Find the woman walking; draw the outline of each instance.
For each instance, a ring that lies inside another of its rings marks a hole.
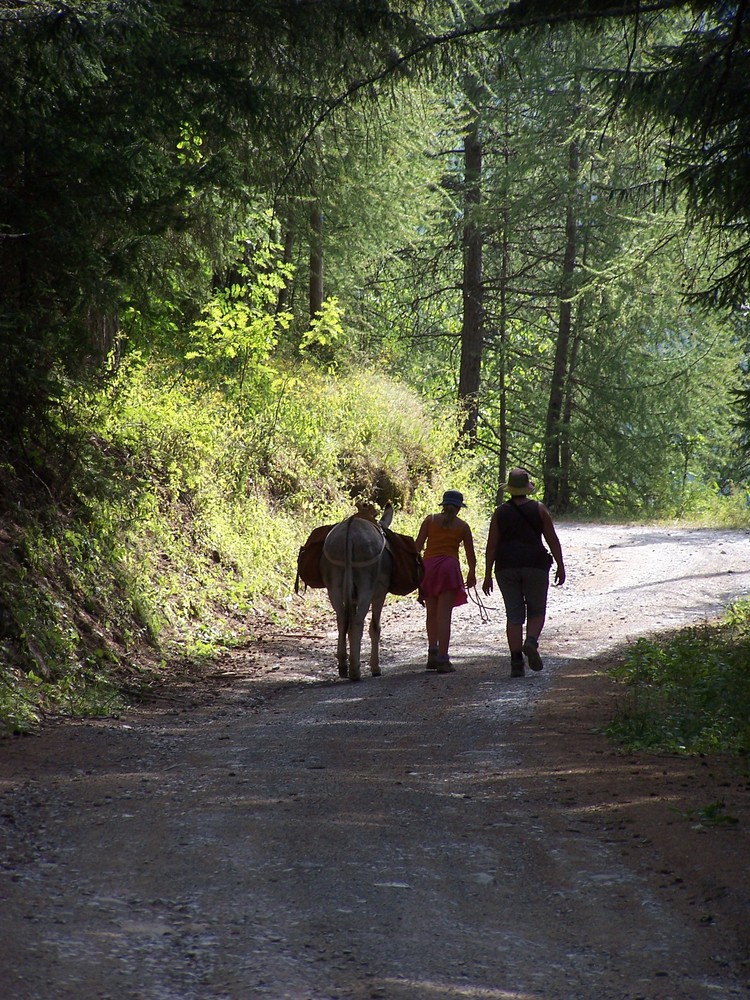
[[[514,468],[501,488],[509,494],[509,498],[495,510],[491,520],[485,556],[485,575],[482,588],[486,596],[493,591],[492,571],[493,567],[506,609],[506,633],[511,659],[511,678],[525,675],[524,654],[531,669],[537,671],[544,669],[537,645],[545,622],[550,570],[553,558],[556,564],[555,583],[562,586],[566,576],[561,545],[548,510],[543,504],[528,498],[535,488],[526,469]],[[550,552],[543,545],[542,536],[548,544]],[[525,640],[523,634],[524,622],[526,626]]]
[[[435,669],[439,673],[454,672],[449,653],[453,608],[468,602],[466,589],[476,585],[476,559],[471,529],[465,521],[458,517],[459,510],[466,506],[461,493],[456,490],[448,490],[443,495],[440,513],[428,515],[422,523],[415,543],[420,553],[426,545],[424,556],[425,575],[420,588],[420,596],[426,607],[426,625],[428,641],[427,669]],[[465,585],[458,553],[462,544],[469,567]]]

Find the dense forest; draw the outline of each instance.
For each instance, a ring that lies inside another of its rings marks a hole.
[[[123,684],[147,679],[177,641],[180,657],[200,657],[252,630],[253,614],[284,614],[298,547],[310,526],[345,515],[357,499],[396,504],[399,530],[410,531],[446,485],[464,490],[481,525],[510,466],[525,465],[541,485],[540,495],[558,516],[688,518],[740,522],[746,517],[750,418],[747,299],[750,270],[750,13],[746,3],[429,0],[407,4],[350,0],[0,0],[0,714],[22,728],[47,710],[111,705],[113,672]]]

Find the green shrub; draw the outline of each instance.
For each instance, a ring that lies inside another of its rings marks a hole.
[[[23,523],[2,522],[13,542],[0,549],[0,716],[10,730],[27,728],[48,712],[96,713],[115,710],[119,692],[150,682],[163,660],[193,660],[213,656],[219,647],[246,639],[256,613],[282,614],[293,589],[298,548],[314,525],[347,516],[360,496],[381,505],[392,499],[399,508],[397,530],[414,531],[425,510],[435,508],[435,493],[449,485],[461,487],[471,479],[455,455],[455,422],[433,416],[415,394],[380,374],[362,369],[344,378],[318,371],[308,362],[265,364],[263,372],[230,391],[176,371],[173,362],[161,364],[135,355],[123,363],[106,387],[87,395],[79,388],[69,402],[67,436],[75,442],[75,460],[59,476],[58,503],[28,511]]]
[[[681,753],[750,753],[750,603],[734,604],[721,623],[689,628],[662,642],[640,639],[630,649],[622,663],[612,671],[612,677],[628,686],[628,696],[622,709],[608,728],[608,734],[632,749],[650,749]]]

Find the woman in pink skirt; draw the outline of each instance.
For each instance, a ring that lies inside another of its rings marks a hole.
[[[462,494],[455,489],[444,492],[441,505],[443,512],[427,516],[421,525],[416,541],[419,552],[426,546],[424,554],[425,575],[420,588],[420,596],[426,606],[428,646],[427,669],[434,669],[441,673],[448,673],[454,670],[449,657],[452,609],[468,602],[466,588],[476,586],[476,559],[471,529],[467,523],[458,517],[459,510],[465,506]],[[458,552],[462,543],[468,565],[468,573],[464,584]]]

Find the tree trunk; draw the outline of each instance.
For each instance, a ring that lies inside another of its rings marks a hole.
[[[290,294],[292,286],[291,279],[287,279],[282,287],[279,291],[277,299],[276,311],[279,313],[292,308]],[[292,224],[292,220],[290,220],[284,235],[284,243],[283,260],[284,264],[291,264],[294,250],[294,229]]]
[[[570,436],[570,429],[573,413],[575,394],[574,389],[575,375],[582,336],[583,316],[580,308],[573,325],[575,331],[572,337],[569,354],[568,372],[566,379],[563,410],[560,431],[560,461],[558,493],[554,506],[557,512],[561,513],[567,510],[570,504],[571,491],[570,478],[572,459],[572,450]]]
[[[558,510],[563,500],[561,488],[564,452],[563,407],[569,372],[569,359],[572,328],[572,297],[577,255],[577,214],[575,208],[575,192],[579,171],[580,143],[575,139],[570,142],[568,167],[569,185],[568,203],[566,211],[565,246],[559,296],[559,313],[557,341],[546,420],[543,478],[544,486],[544,503],[552,509]]]
[[[481,87],[473,80],[467,90],[473,105],[473,113],[464,143],[464,223],[462,239],[463,245],[463,321],[461,335],[461,354],[458,393],[459,399],[464,408],[462,435],[472,446],[477,442],[478,407],[484,332],[483,327],[483,233],[476,214],[481,200],[482,162],[483,151],[479,123],[478,99],[481,95]]]
[[[570,507],[571,493],[571,481],[572,449],[570,429],[572,421],[576,394],[576,374],[580,350],[586,326],[587,302],[585,295],[578,298],[574,318],[572,318],[572,335],[570,345],[565,386],[561,433],[561,461],[558,496],[555,509],[559,513],[565,512]],[[588,260],[588,241],[589,229],[584,227],[580,257],[584,269]]]
[[[508,344],[508,304],[507,300],[509,271],[509,210],[507,204],[502,209],[502,239],[499,299],[498,337],[500,348],[499,412],[498,438],[499,442],[498,469],[498,486],[497,503],[502,502],[501,484],[507,481],[508,463],[508,447],[507,398],[509,379],[508,361],[509,357]]]
[[[311,321],[321,311],[324,297],[324,264],[323,241],[323,217],[321,209],[316,205],[312,210],[310,216],[310,244],[309,313]]]
[[[120,325],[119,316],[115,314],[106,314],[88,307],[85,312],[85,322],[94,361],[98,365],[103,364],[115,349],[120,331]]]

